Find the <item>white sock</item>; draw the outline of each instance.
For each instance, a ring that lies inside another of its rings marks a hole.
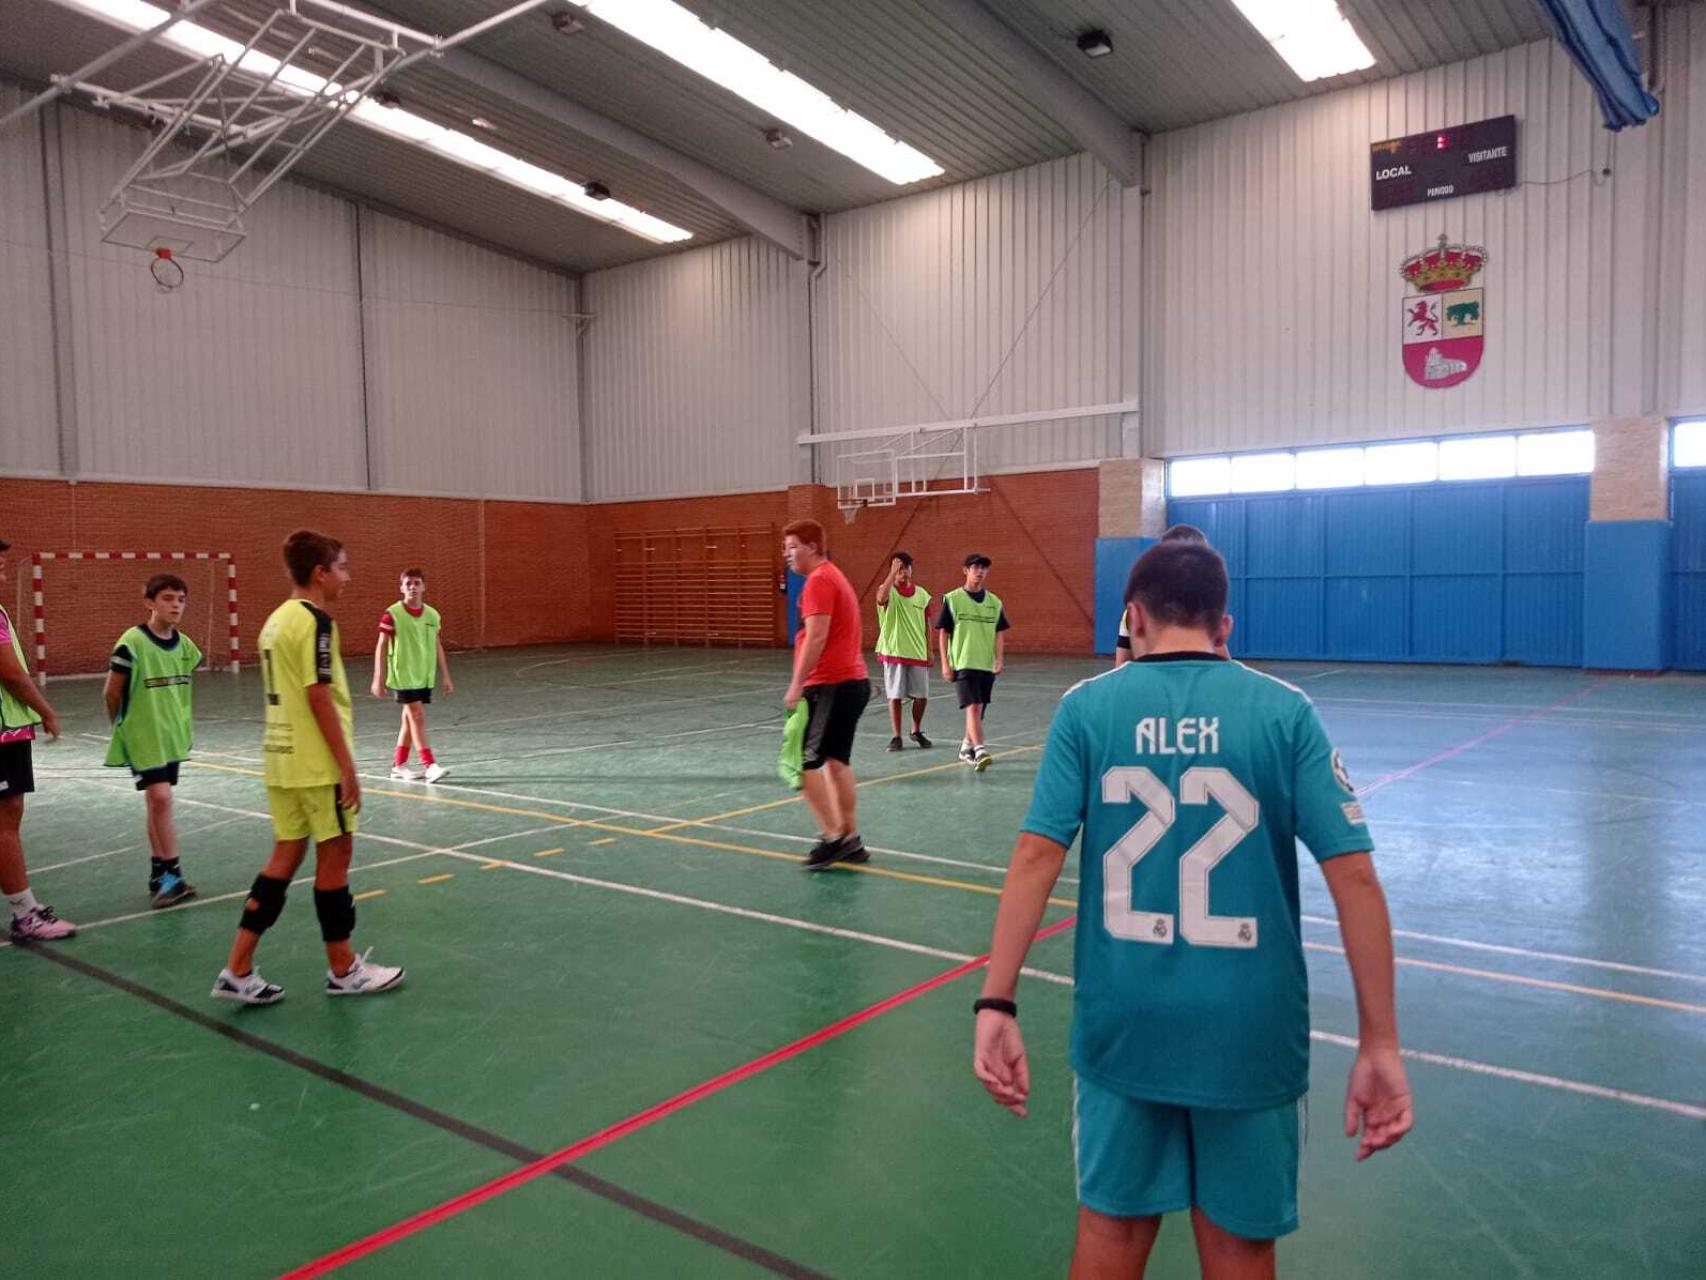
[[[21,918],[36,910],[40,905],[30,889],[27,887],[16,895],[7,895],[14,918]]]

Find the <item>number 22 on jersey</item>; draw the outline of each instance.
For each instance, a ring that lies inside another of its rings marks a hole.
[[[1252,917],[1215,916],[1210,911],[1209,878],[1214,869],[1256,827],[1261,817],[1258,803],[1238,780],[1224,768],[1197,766],[1183,772],[1178,797],[1147,767],[1115,767],[1102,776],[1101,797],[1104,804],[1125,804],[1137,799],[1149,812],[1104,853],[1104,924],[1115,938],[1158,945],[1171,945],[1176,931],[1191,945],[1247,949],[1257,946],[1257,920]],[[1225,815],[1185,852],[1179,863],[1179,919],[1168,913],[1135,910],[1131,904],[1133,871],[1165,836],[1175,822],[1176,804],[1207,805],[1211,800],[1221,806]]]

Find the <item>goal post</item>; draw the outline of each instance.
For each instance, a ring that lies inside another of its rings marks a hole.
[[[223,567],[226,608],[227,660],[223,669],[238,672],[240,652],[237,567],[234,557],[226,552],[186,551],[41,551],[31,556],[35,675],[44,685],[49,677],[49,581],[45,566],[55,562],[127,562],[169,564],[175,562],[205,562],[210,570],[210,581],[217,583],[218,567]],[[216,617],[216,585],[210,593],[208,620],[213,631]],[[213,634],[205,636],[204,647],[209,656],[209,667],[217,666],[211,658],[214,650]]]

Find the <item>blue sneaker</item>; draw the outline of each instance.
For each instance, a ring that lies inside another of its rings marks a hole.
[[[182,875],[174,872],[167,872],[156,880],[151,879],[150,886],[152,893],[151,908],[158,909],[172,906],[196,896],[197,889],[185,880]]]

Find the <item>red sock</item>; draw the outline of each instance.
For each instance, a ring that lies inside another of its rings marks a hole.
[[[409,754],[409,749],[406,745],[396,747],[394,754],[394,766],[399,767],[403,766],[407,762]]]
[[[435,759],[434,754],[430,748],[422,747],[419,753],[422,764],[429,767],[435,763]]]

